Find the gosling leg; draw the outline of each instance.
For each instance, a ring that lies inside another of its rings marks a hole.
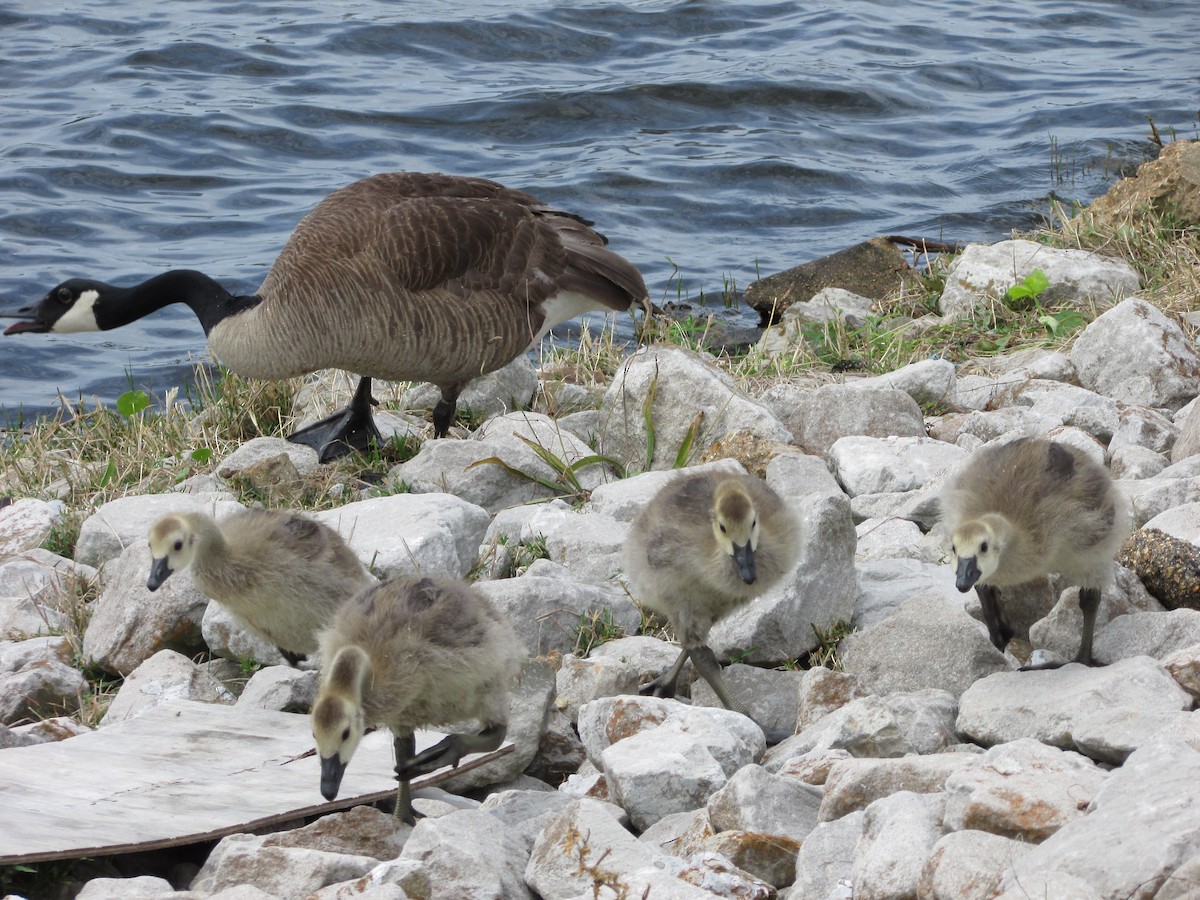
[[[754,718],[749,712],[746,705],[729,693],[724,681],[720,665],[711,649],[706,644],[691,650],[691,658],[698,672],[708,683],[726,708],[746,716],[762,729],[769,745],[777,744],[791,736],[791,732],[768,728]]]
[[[1088,666],[1095,666],[1092,656],[1092,648],[1095,624],[1101,597],[1101,590],[1094,588],[1080,588],[1079,603],[1083,618],[1081,642],[1077,654],[1072,661]],[[1035,665],[1023,666],[1019,671],[1043,670],[1060,668],[1066,663],[1055,661]]]
[[[492,751],[498,748],[503,741],[507,728],[506,722],[486,726],[480,733],[474,735],[454,734],[449,735],[440,742],[416,755],[409,757],[405,766],[397,765],[397,773],[400,778],[407,779],[429,773],[446,766],[456,767],[463,756],[471,753]]]
[[[975,588],[981,604],[984,620],[989,632],[989,637],[994,646],[1002,652],[1015,633],[1004,619],[999,600],[999,589],[991,586],[977,583]]]
[[[689,648],[683,648],[672,666],[656,678],[639,688],[639,694],[664,698],[672,698],[676,695],[677,683],[683,668],[692,652]]]
[[[393,815],[409,825],[415,825],[415,814],[412,804],[409,777],[403,774],[415,754],[415,738],[413,732],[406,732],[394,738],[394,751],[397,763],[395,768],[398,784],[398,788],[393,811]]]
[[[1083,617],[1082,634],[1080,646],[1074,661],[1090,666],[1095,664],[1092,657],[1092,647],[1096,620],[1102,592],[1096,588],[1080,588],[1079,603]]]
[[[367,452],[373,444],[380,448],[384,441],[373,420],[372,410],[371,378],[361,377],[349,406],[337,412],[291,434],[287,440],[309,446],[318,451],[320,462],[324,463],[354,451]]]

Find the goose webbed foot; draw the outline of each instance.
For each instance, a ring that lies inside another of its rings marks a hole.
[[[446,437],[453,422],[456,411],[457,399],[449,399],[444,396],[433,408],[431,416],[435,438],[441,438]]]
[[[451,734],[436,744],[408,759],[403,766],[398,763],[396,770],[398,777],[405,780],[435,771],[446,766],[456,767],[463,756],[473,753],[493,751],[500,746],[506,733],[506,724],[496,724],[487,727],[477,734]]]
[[[287,440],[309,446],[318,451],[320,462],[324,463],[355,451],[362,453],[368,452],[372,446],[383,447],[384,441],[373,420],[371,389],[371,379],[365,377],[360,380],[350,404],[346,408],[292,433]]]

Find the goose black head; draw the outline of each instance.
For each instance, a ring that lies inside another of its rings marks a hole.
[[[5,329],[4,335],[23,333],[66,333],[105,330],[103,319],[104,299],[117,289],[102,282],[84,279],[70,279],[54,288],[35,304],[12,311],[0,313],[0,317],[21,319]]]

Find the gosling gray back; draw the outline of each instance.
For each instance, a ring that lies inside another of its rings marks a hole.
[[[744,473],[707,470],[674,476],[633,521],[623,549],[623,567],[636,597],[646,606],[667,616],[684,648],[702,645],[714,622],[770,589],[792,569],[798,557],[799,522],[779,495],[759,479]],[[751,498],[759,523],[759,542],[754,554],[757,577],[751,585],[742,581],[731,556],[719,546],[713,532],[714,499],[722,482],[735,481]]]
[[[343,646],[356,645],[368,655],[372,671],[371,686],[361,700],[367,723],[386,725],[396,732],[478,718],[492,724],[508,721],[507,690],[527,653],[512,627],[479,590],[453,577],[434,574],[388,581],[354,595],[339,611],[320,639],[322,660],[332,660]]]
[[[288,510],[246,509],[217,522],[204,513],[188,512],[167,518],[180,521],[196,540],[195,556],[190,568],[193,581],[200,591],[229,609],[254,631],[292,657],[316,652],[319,632],[329,624],[341,603],[376,581],[335,530],[321,523]]]
[[[1111,580],[1112,562],[1129,528],[1128,502],[1113,483],[1107,471],[1080,449],[1044,439],[1024,438],[1004,444],[988,444],[976,452],[940,496],[941,513],[950,531],[989,513],[998,513],[1012,525],[1015,539],[1012,547],[1004,550],[999,568],[988,582],[998,588],[1025,582],[1041,575],[1057,572],[1081,587],[1103,587]]]

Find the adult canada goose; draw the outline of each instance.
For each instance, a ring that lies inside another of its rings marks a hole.
[[[1006,444],[988,444],[976,452],[943,492],[939,502],[952,539],[957,588],[964,593],[975,586],[992,643],[1002,651],[1014,632],[1004,619],[999,602],[1000,589],[1057,573],[1080,587],[1079,603],[1083,616],[1082,638],[1075,661],[1092,665],[1092,639],[1102,590],[1112,579],[1112,562],[1129,528],[1129,507],[1105,469],[1077,448],[1043,439],[1023,438]],[[1060,664],[1050,663],[1035,668],[1053,668]]]
[[[176,571],[190,566],[195,587],[242,619],[257,634],[274,644],[292,665],[317,650],[317,637],[346,599],[375,581],[334,529],[296,513],[281,510],[249,509],[234,514],[218,523],[206,514],[193,512],[168,515],[155,523],[148,534],[152,565],[146,586],[153,592]]]
[[[726,708],[745,713],[745,706],[730,696],[724,684],[716,657],[705,641],[714,623],[776,585],[794,566],[798,556],[799,522],[777,493],[759,479],[746,474],[710,470],[680,475],[670,480],[633,521],[623,548],[623,567],[636,596],[645,606],[667,616],[683,650],[671,668],[643,688],[644,693],[673,697],[683,666],[689,657]]]
[[[328,367],[362,375],[349,407],[290,436],[319,450],[322,462],[380,439],[371,414],[371,378],[433,382],[442,392],[432,415],[435,437],[448,433],[461,389],[471,380],[515,360],[557,324],[591,310],[628,310],[632,303],[648,304],[646,288],[637,268],[605,246],[607,241],[578,216],[552,209],[530,195],[484,179],[435,174],[389,173],[364,178],[329,194],[296,227],[256,294],[236,297],[207,275],[189,270],[168,271],[127,289],[80,277],[63,282],[34,305],[0,316],[20,319],[4,333],[103,331],[125,325],[172,303],[183,302],[198,316],[213,354],[233,372],[250,378],[283,379]]]
[[[510,624],[476,588],[449,576],[431,575],[393,580],[360,592],[341,608],[330,626],[321,636],[321,684],[312,712],[312,729],[321,762],[321,792],[327,800],[335,799],[346,767],[368,725],[386,725],[393,733],[399,786],[396,814],[413,823],[409,779],[447,765],[455,766],[465,754],[497,749],[505,737],[508,715],[507,689],[526,654]],[[479,718],[483,727],[479,734],[454,734],[416,755],[413,729],[457,722]]]

